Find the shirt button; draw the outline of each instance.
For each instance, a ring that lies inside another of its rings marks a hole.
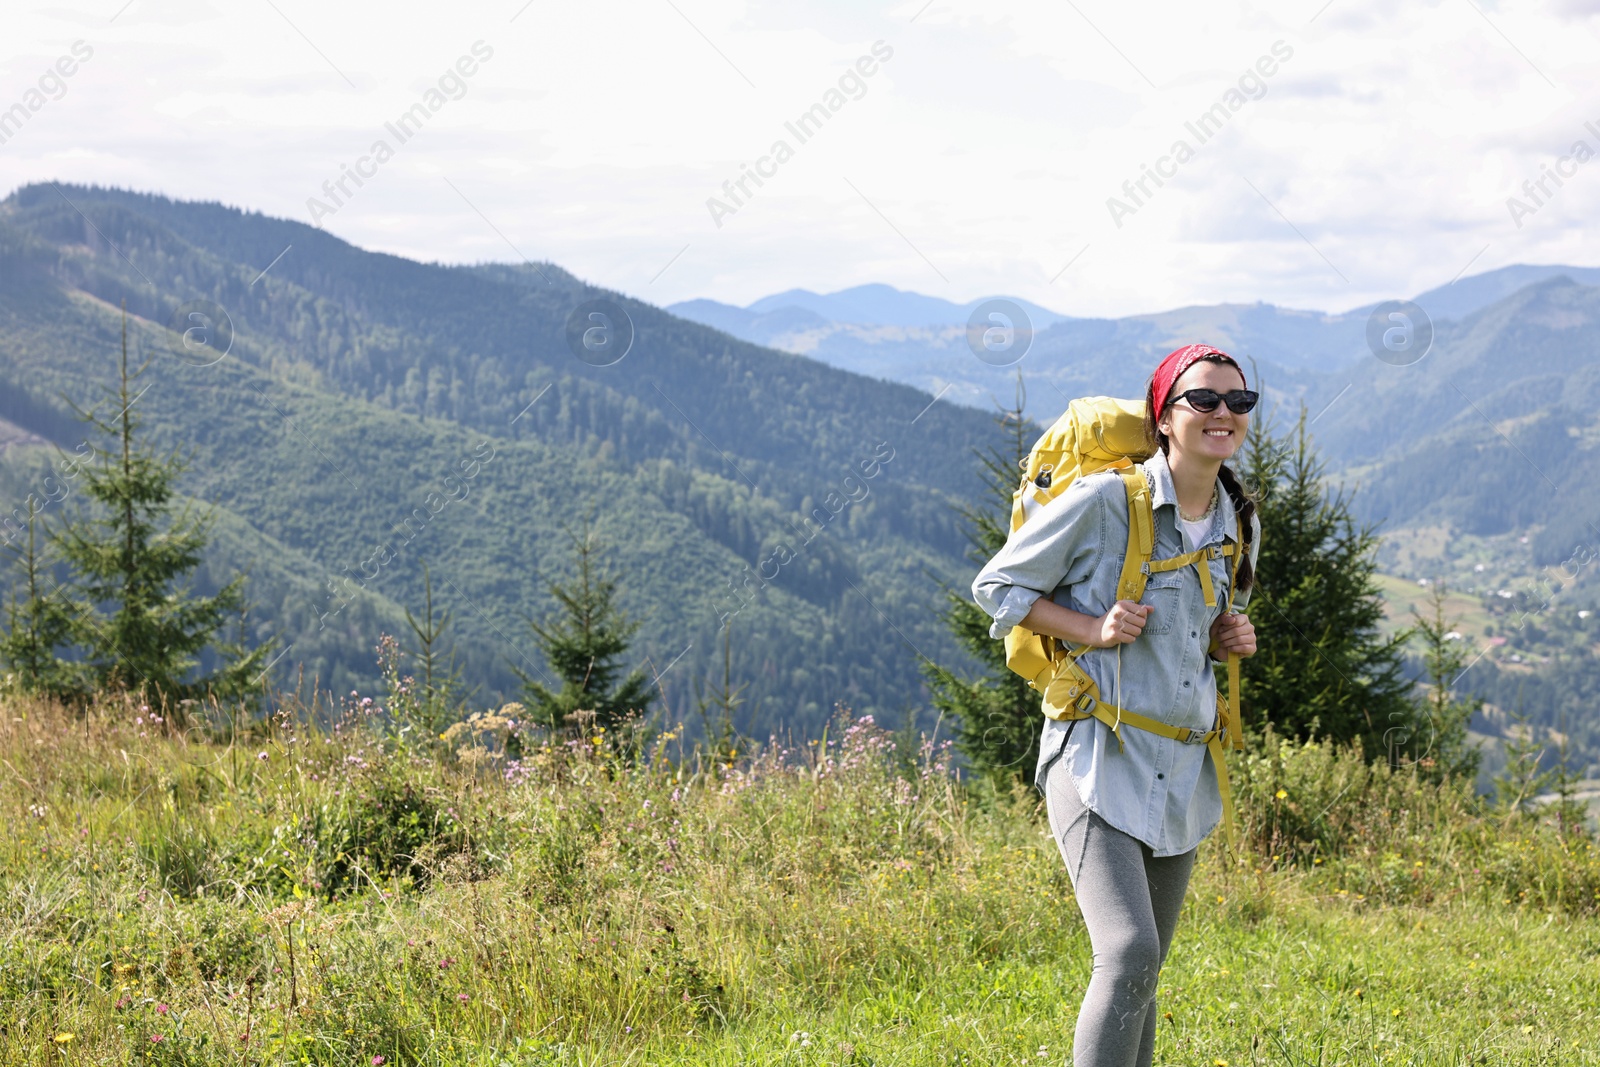
[[[1197,631],[1191,631],[1191,637],[1193,637],[1197,636]]]
[[[1183,684],[1186,688],[1190,686],[1190,682],[1185,680]]]
[[[1159,781],[1165,778],[1164,773],[1158,772],[1157,777]]]

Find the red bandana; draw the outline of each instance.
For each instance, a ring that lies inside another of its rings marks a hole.
[[[1155,372],[1153,387],[1154,418],[1159,422],[1173,384],[1192,364],[1209,355],[1221,356],[1237,369],[1243,379],[1243,371],[1233,359],[1221,350],[1203,344],[1191,344],[1175,350],[1166,356]]]

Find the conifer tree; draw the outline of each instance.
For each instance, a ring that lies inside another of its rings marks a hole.
[[[640,668],[624,674],[619,662],[641,624],[628,618],[617,605],[617,583],[604,572],[601,559],[602,547],[587,520],[580,536],[568,530],[577,574],[571,583],[550,583],[546,586],[559,605],[546,619],[529,622],[542,653],[561,683],[555,689],[513,667],[524,687],[524,702],[533,721],[555,731],[575,724],[577,712],[593,713],[595,725],[611,730],[635,713],[643,712],[653,700],[650,683]]]
[[[430,569],[424,564],[425,597],[422,618],[418,619],[408,607],[404,609],[406,620],[417,640],[417,649],[408,654],[417,662],[421,675],[416,688],[403,708],[427,737],[434,737],[459,717],[460,706],[470,695],[462,692],[463,684],[454,644],[447,651],[443,646],[444,635],[451,621],[450,612],[436,613],[433,602]]]
[[[56,541],[82,598],[89,671],[95,684],[107,690],[141,691],[147,700],[165,705],[177,717],[183,699],[236,698],[248,691],[270,648],[265,644],[227,660],[211,674],[195,675],[201,652],[217,643],[216,634],[228,618],[244,609],[243,575],[209,596],[199,595],[182,585],[199,565],[208,539],[209,517],[196,516],[188,505],[176,511],[175,482],[186,466],[177,456],[157,457],[136,441],[142,422],[135,409],[133,386],[149,363],[129,371],[126,312],[124,308],[115,415],[109,422],[79,408],[79,417],[113,440],[113,449],[94,448],[97,463],[84,468],[85,492],[99,507],[97,516],[73,521]]]
[[[20,572],[21,600],[15,587],[7,608],[6,631],[0,638],[0,661],[9,669],[9,688],[22,693],[65,699],[83,696],[84,684],[80,664],[63,658],[60,653],[74,644],[80,628],[74,609],[51,576],[52,565],[41,542],[50,536],[35,498],[29,496],[25,545],[9,546]]]
[[[1378,536],[1369,526],[1357,528],[1342,489],[1332,494],[1322,485],[1323,464],[1313,452],[1303,402],[1291,441],[1280,444],[1261,418],[1251,422],[1240,470],[1244,486],[1257,500],[1262,539],[1248,612],[1257,635],[1258,653],[1241,659],[1241,701],[1247,729],[1269,720],[1280,734],[1296,738],[1330,737],[1338,741],[1360,740],[1369,760],[1383,754],[1395,760],[1420,731],[1411,683],[1402,675],[1402,648],[1412,632],[1408,629],[1384,639],[1379,628],[1384,602],[1375,579]]]
[[[1464,643],[1444,615],[1445,583],[1436,579],[1429,587],[1428,614],[1411,612],[1417,620],[1416,631],[1421,641],[1427,688],[1419,702],[1418,730],[1405,744],[1406,752],[1436,781],[1447,775],[1476,779],[1481,751],[1469,742],[1467,731],[1472,715],[1484,706],[1482,698],[1458,696],[1453,686],[1469,663]]]
[[[957,746],[975,771],[1001,782],[1008,780],[1026,781],[1036,764],[1042,723],[1039,693],[1006,666],[1004,643],[989,636],[992,619],[973,600],[969,586],[944,589],[945,604],[940,616],[957,643],[983,667],[981,673],[968,679],[929,659],[920,666],[937,709],[955,721]],[[1014,407],[1002,409],[995,417],[1007,437],[1003,445],[975,451],[984,483],[982,498],[959,508],[970,546],[966,557],[981,567],[1003,546],[1009,533],[1012,496],[1019,481],[1021,466],[1033,443],[1036,429],[1024,418],[1025,390],[1019,373]]]
[[[717,682],[708,684],[702,680],[696,682],[696,697],[695,706],[702,722],[704,742],[714,762],[731,761],[745,745],[735,719],[746,702],[744,694],[749,687],[749,682],[732,683],[731,624],[723,626],[724,650],[722,677]]]

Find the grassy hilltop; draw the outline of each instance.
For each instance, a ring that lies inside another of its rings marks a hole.
[[[226,722],[180,730],[129,702],[108,702],[77,719],[45,705],[10,704],[0,718],[0,944],[0,1064],[1032,1064],[1065,1062],[1091,955],[1064,869],[1033,793],[998,798],[949,777],[944,743],[893,734],[841,712],[826,740],[787,748],[777,741],[717,762],[686,748],[678,730],[632,740],[593,735],[530,745],[519,762],[504,759],[505,718],[486,714],[422,747],[402,747],[363,698],[350,698],[318,729],[281,714],[228,744]],[[1487,811],[1465,789],[1436,789],[1328,748],[1265,741],[1234,763],[1245,849],[1232,864],[1207,840],[1161,989],[1158,1064],[1574,1064],[1600,1060],[1600,854],[1582,826]]]

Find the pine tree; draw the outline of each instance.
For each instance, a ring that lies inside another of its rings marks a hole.
[[[19,692],[62,699],[82,698],[84,686],[80,664],[62,658],[59,652],[73,645],[80,630],[77,614],[51,576],[52,565],[39,541],[50,537],[36,499],[29,496],[25,546],[8,546],[16,560],[25,597],[19,601],[15,587],[7,611],[7,627],[0,639],[0,660],[10,669],[8,688]]]
[[[1321,481],[1323,466],[1310,444],[1303,402],[1290,444],[1275,440],[1264,420],[1252,421],[1240,470],[1243,483],[1257,501],[1262,540],[1248,613],[1257,634],[1258,653],[1241,659],[1241,700],[1246,727],[1269,720],[1280,734],[1300,739],[1326,736],[1342,742],[1359,738],[1369,760],[1383,754],[1395,760],[1419,731],[1411,683],[1402,675],[1402,648],[1412,632],[1406,629],[1386,639],[1379,630],[1385,604],[1375,579],[1378,536],[1368,527],[1357,528],[1342,490],[1330,495]]]
[[[1430,586],[1427,615],[1412,610],[1417,622],[1416,631],[1422,642],[1427,688],[1419,702],[1418,731],[1406,743],[1407,753],[1436,781],[1447,775],[1475,779],[1481,756],[1480,750],[1469,742],[1467,730],[1472,716],[1484,706],[1481,698],[1456,696],[1454,684],[1468,664],[1468,658],[1459,634],[1444,617],[1445,583],[1436,579]]]
[[[409,654],[421,671],[419,683],[404,701],[399,702],[400,707],[427,738],[433,738],[459,717],[459,708],[468,695],[462,693],[461,673],[454,645],[446,652],[443,647],[444,634],[451,620],[449,611],[436,615],[433,603],[430,569],[424,564],[425,599],[422,619],[416,618],[408,607],[404,609],[406,620],[418,642],[418,648]]]
[[[982,673],[967,679],[928,659],[921,666],[937,709],[955,720],[957,746],[975,771],[999,782],[1027,780],[1037,762],[1042,721],[1039,693],[1006,666],[1004,643],[989,636],[992,619],[974,602],[969,588],[945,588],[941,619],[960,647],[981,664]],[[967,558],[982,566],[1003,546],[1009,533],[1012,498],[1036,431],[1024,418],[1025,390],[1019,373],[1015,406],[1000,411],[996,419],[1008,438],[1003,446],[975,451],[986,490],[978,503],[959,507],[970,546]]]
[[[568,531],[577,573],[573,583],[549,583],[547,587],[559,608],[541,621],[530,620],[530,626],[545,659],[561,682],[557,690],[513,667],[524,687],[524,701],[531,720],[552,730],[566,729],[577,722],[579,713],[592,713],[595,725],[612,730],[634,714],[644,712],[653,699],[650,683],[641,669],[635,669],[623,676],[620,661],[641,623],[628,618],[617,605],[617,586],[600,565],[602,548],[587,520],[580,535]]]
[[[731,666],[731,623],[722,628],[724,643],[723,669],[721,678],[713,684],[697,681],[695,706],[702,723],[705,744],[713,761],[719,763],[733,760],[745,746],[743,737],[738,728],[736,719],[746,700],[744,693],[750,687],[748,682],[734,684]]]
[[[1537,737],[1537,729],[1521,708],[1519,699],[1518,711],[1507,714],[1511,722],[1502,732],[1501,747],[1505,762],[1493,779],[1495,806],[1509,822],[1519,815],[1527,813],[1534,798],[1560,780],[1560,774],[1555,768],[1544,768],[1546,744]]]
[[[101,515],[72,522],[56,541],[82,595],[89,669],[96,685],[107,690],[141,691],[146,699],[167,706],[170,715],[181,718],[181,700],[213,696],[223,700],[240,697],[249,690],[271,646],[266,644],[227,660],[211,674],[195,675],[202,650],[217,644],[215,635],[229,617],[244,610],[242,575],[209,597],[179,587],[199,565],[208,539],[209,517],[195,515],[187,505],[175,513],[175,482],[186,466],[177,456],[157,457],[135,441],[141,425],[132,388],[149,363],[129,372],[126,312],[124,308],[116,401],[121,409],[109,422],[79,408],[79,417],[114,440],[115,450],[94,449],[98,463],[85,468],[85,493],[100,506]]]

